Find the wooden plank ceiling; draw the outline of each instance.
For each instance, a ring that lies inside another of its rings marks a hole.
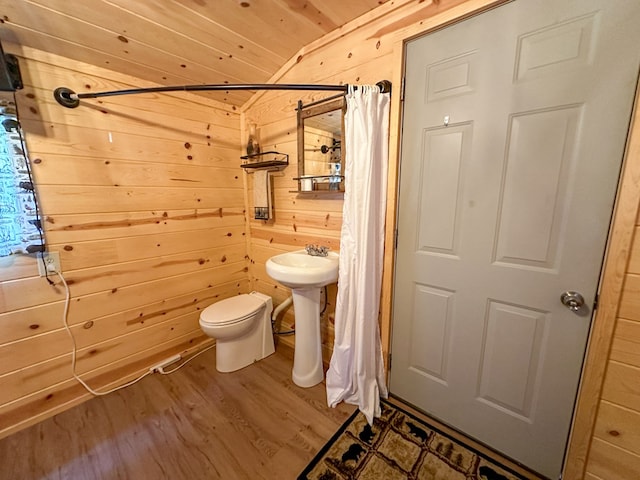
[[[134,0],[0,0],[0,37],[1,41],[27,46],[128,74],[156,84],[169,85],[223,83],[265,83],[302,47],[383,3],[388,0]],[[209,92],[210,97],[239,107],[251,97],[252,92]],[[79,92],[85,91],[81,85],[65,85]]]

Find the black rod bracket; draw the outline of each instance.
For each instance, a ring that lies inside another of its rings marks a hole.
[[[59,87],[54,90],[54,97],[57,102],[63,106],[67,108],[77,108],[80,103],[78,95],[72,90],[68,88],[64,87]]]
[[[376,83],[376,84],[380,89],[381,93],[391,93],[392,89],[392,83],[388,80],[383,80]]]

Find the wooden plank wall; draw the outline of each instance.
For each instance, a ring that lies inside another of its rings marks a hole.
[[[640,217],[638,217],[622,292],[610,353],[607,362],[603,388],[598,407],[598,411],[586,468],[587,473],[585,478],[592,480],[630,480],[638,478],[640,470]],[[636,157],[630,156],[629,161],[640,162],[640,157],[636,153]]]
[[[38,190],[49,249],[60,253],[63,272],[70,286],[71,300],[68,318],[78,346],[78,370],[94,388],[117,384],[147,370],[149,366],[177,352],[188,352],[209,341],[198,327],[199,310],[214,301],[249,290],[243,175],[240,168],[240,114],[234,108],[191,94],[126,96],[84,101],[78,109],[65,109],[53,101],[52,90],[65,85],[79,92],[150,86],[135,78],[23,47],[5,44],[5,49],[19,56],[25,88],[18,93],[18,105]],[[87,393],[70,377],[71,342],[63,328],[64,289],[56,277],[54,287],[38,276],[34,257],[0,258],[0,437],[88,398]]]

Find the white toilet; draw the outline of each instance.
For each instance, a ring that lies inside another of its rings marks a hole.
[[[272,297],[256,292],[249,294],[244,294],[222,300],[207,307],[201,312],[199,323],[205,334],[216,339],[216,369],[221,372],[230,372],[238,370],[266,357],[275,352],[271,323],[271,315],[273,308]]]

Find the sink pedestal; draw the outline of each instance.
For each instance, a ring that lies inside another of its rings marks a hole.
[[[322,382],[324,375],[323,370],[320,325],[320,292],[322,287],[338,281],[339,254],[329,251],[326,256],[310,256],[304,249],[274,256],[268,259],[265,266],[269,276],[291,290],[294,304],[295,328],[294,363],[293,367],[292,378],[295,384],[302,387],[310,387]]]
[[[324,378],[322,358],[320,327],[320,288],[313,288],[292,289],[295,319],[295,337],[294,360],[292,378],[295,384],[301,387],[311,387],[321,382]]]

